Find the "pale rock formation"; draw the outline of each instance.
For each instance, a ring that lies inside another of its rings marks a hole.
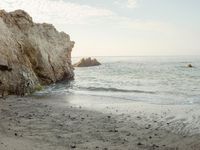
[[[96,58],[92,59],[91,58],[91,57],[87,58],[83,58],[77,63],[72,66],[77,67],[85,67],[98,66],[102,64],[95,59]]]
[[[23,94],[33,92],[38,85],[44,85],[57,82],[58,81],[66,79],[73,79],[74,75],[73,71],[73,67],[71,64],[71,52],[74,45],[74,42],[70,40],[70,36],[63,32],[59,32],[55,29],[53,25],[44,23],[40,24],[34,23],[32,19],[25,11],[21,10],[16,10],[16,11],[7,13],[6,11],[0,9],[0,93],[17,94]]]

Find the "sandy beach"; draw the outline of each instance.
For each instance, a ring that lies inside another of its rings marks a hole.
[[[200,109],[196,106],[189,105],[175,106],[145,104],[137,102],[133,102],[127,101],[120,104],[120,100],[115,100],[114,104],[110,99],[84,96],[75,96],[71,95],[62,96],[57,95],[53,96],[43,96],[22,97],[10,96],[6,100],[0,99],[0,150],[60,150],[77,149],[82,150],[86,149],[91,150],[97,149],[102,150],[151,150],[155,149],[162,150],[200,150],[199,118],[198,113]],[[103,100],[107,100],[106,104]]]
[[[200,150],[200,46],[199,42],[200,36],[200,0],[183,1],[177,0],[166,1],[130,0],[111,0],[107,1],[95,0],[0,0],[0,150]]]

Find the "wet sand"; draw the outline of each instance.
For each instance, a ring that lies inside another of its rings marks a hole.
[[[126,103],[118,101],[117,104],[105,98],[101,98],[82,96],[60,96],[33,97],[22,97],[9,96],[6,100],[0,99],[0,150],[66,150],[70,149],[87,150],[152,150],[156,149],[161,150],[200,150],[200,136],[199,121],[200,119],[199,106],[189,105],[191,106],[166,106],[140,103],[127,101]]]

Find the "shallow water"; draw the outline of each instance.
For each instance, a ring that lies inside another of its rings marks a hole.
[[[46,89],[46,92],[67,93],[75,94],[80,95],[88,95],[101,96],[121,99],[135,101],[140,101],[149,103],[160,104],[189,104],[200,103],[200,56],[176,56],[172,57],[96,57],[102,64],[101,66],[84,68],[75,68],[75,79],[73,82],[66,84],[60,84],[54,85]],[[187,65],[191,63],[194,67],[192,68],[188,68]],[[73,62],[77,62],[80,58],[73,58]]]

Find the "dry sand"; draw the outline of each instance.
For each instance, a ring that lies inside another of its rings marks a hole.
[[[155,150],[200,150],[200,136],[199,121],[200,119],[199,106],[166,106],[140,103],[136,102],[119,102],[115,103],[108,99],[83,96],[60,96],[35,97],[23,97],[23,98],[12,96],[8,97],[6,100],[0,99],[0,150],[71,150],[69,149],[84,150]]]

